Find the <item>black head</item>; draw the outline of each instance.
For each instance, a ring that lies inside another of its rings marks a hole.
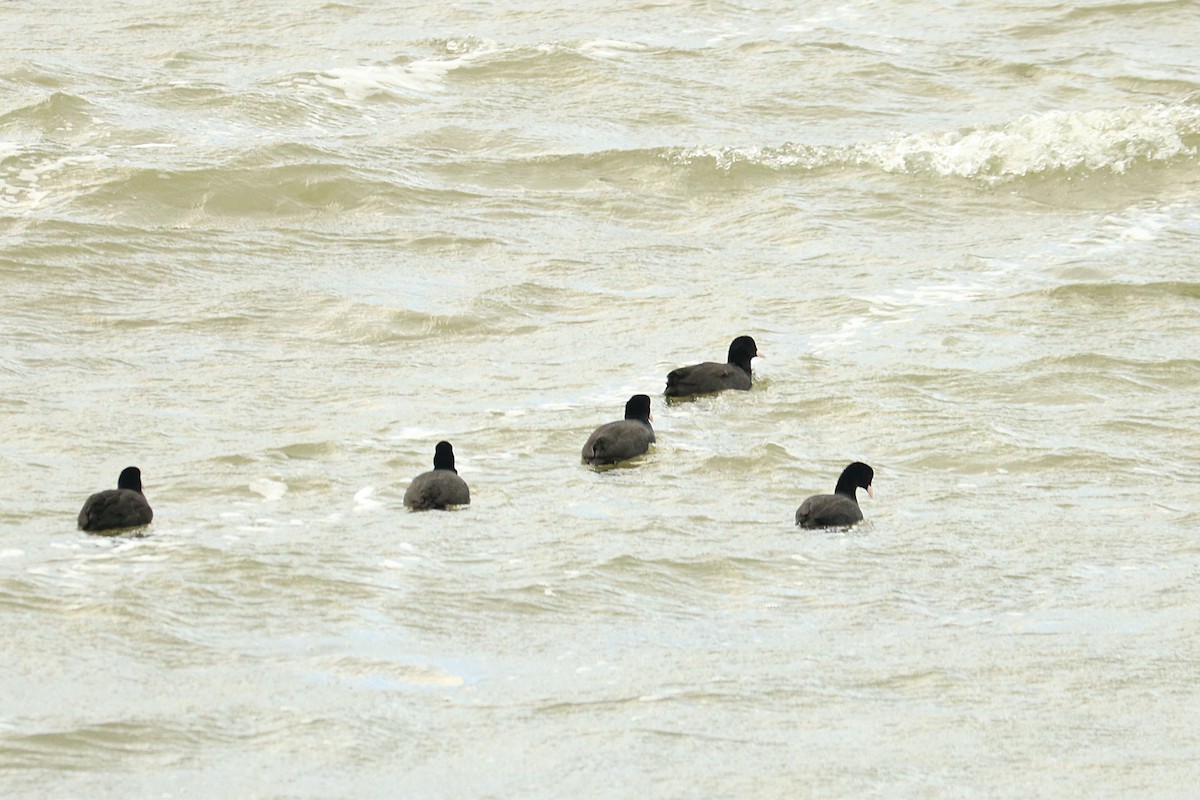
[[[649,396],[642,394],[631,396],[625,407],[625,419],[649,422],[651,415],[651,402]]]
[[[733,340],[729,348],[727,362],[738,365],[749,371],[751,359],[758,356],[757,346],[753,338],[749,336],[739,336]]]
[[[868,496],[872,495],[872,485],[874,474],[873,468],[862,462],[853,462],[844,469],[837,483],[834,493],[847,495],[851,497],[855,496],[857,488],[862,488],[868,490]]]
[[[124,469],[120,474],[118,481],[118,488],[130,490],[142,493],[143,489],[141,478],[140,468],[131,466]]]
[[[435,469],[448,470],[456,473],[454,455],[452,447],[450,443],[446,441],[441,441],[436,446],[433,464]]]

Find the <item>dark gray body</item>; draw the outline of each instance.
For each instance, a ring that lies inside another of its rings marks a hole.
[[[726,363],[708,362],[677,368],[667,375],[665,395],[669,397],[687,397],[730,390],[750,390],[752,385],[751,366],[752,359],[759,356],[756,343],[751,336],[739,336],[730,343]]]
[[[849,527],[863,520],[863,515],[857,501],[857,489],[861,488],[866,490],[869,496],[873,496],[874,469],[867,464],[855,461],[848,465],[840,475],[833,494],[814,495],[805,499],[796,511],[796,524],[803,528],[816,528]]]
[[[740,367],[729,363],[706,362],[679,368],[668,373],[665,394],[672,397],[682,397],[694,395],[714,393],[726,390],[749,390],[751,386],[751,374]]]
[[[849,527],[865,519],[855,498],[840,494],[822,494],[806,498],[796,511],[796,522],[800,527],[809,529],[835,527]]]
[[[153,520],[153,511],[142,493],[128,489],[110,489],[93,494],[88,498],[78,516],[78,527],[85,531],[94,532],[123,529],[147,525]]]
[[[432,509],[443,510],[451,506],[469,505],[470,501],[469,489],[466,483],[455,471],[446,469],[435,469],[419,475],[413,480],[404,495],[404,505],[414,510],[427,510]]]
[[[647,452],[649,446],[656,440],[651,423],[639,420],[625,419],[605,424],[597,428],[589,437],[582,450],[582,460],[590,464],[612,464],[634,458]]]

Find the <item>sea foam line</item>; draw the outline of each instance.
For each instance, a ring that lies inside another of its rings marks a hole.
[[[827,146],[789,143],[776,148],[693,148],[668,154],[668,158],[688,164],[700,159],[713,159],[719,169],[728,170],[742,162],[774,169],[813,169],[836,166],[866,166],[897,174],[928,174],[995,181],[1057,171],[1090,170],[1123,173],[1139,161],[1158,161],[1197,156],[1197,148],[1186,140],[1200,136],[1200,105],[1184,103],[1085,111],[1055,111],[1025,116],[1001,127],[907,134],[884,141]]]

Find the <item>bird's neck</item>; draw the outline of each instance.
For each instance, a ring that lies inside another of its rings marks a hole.
[[[835,490],[835,494],[846,496],[857,501],[856,493],[858,486],[851,480],[839,480]]]

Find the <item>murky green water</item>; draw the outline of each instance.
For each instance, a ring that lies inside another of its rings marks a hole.
[[[0,780],[14,797],[1186,797],[1196,779],[1200,560],[1200,357],[1200,160],[1200,12],[1192,2],[1109,5],[887,3],[401,6],[300,1],[261,7],[212,2],[176,8],[140,2],[76,9],[0,3],[0,463],[9,479],[0,499]],[[594,472],[577,463],[583,440],[637,392],[653,395],[657,448],[635,468]],[[752,391],[668,406],[660,395],[670,368],[722,356],[736,334],[753,334],[761,350]],[[143,537],[91,537],[73,528],[80,504],[128,464],[140,465],[156,519]],[[792,513],[854,459],[874,465],[876,494],[852,533],[799,532]],[[410,514],[399,501],[441,438],[451,440],[474,502],[461,512]]]

